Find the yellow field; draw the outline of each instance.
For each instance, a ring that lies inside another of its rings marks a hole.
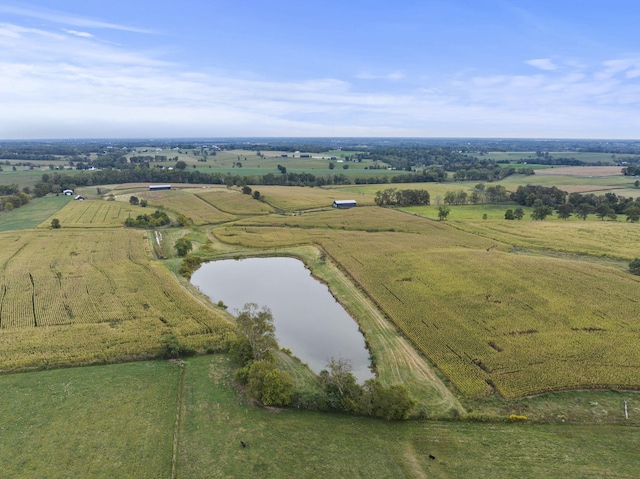
[[[543,221],[477,221],[471,220],[451,221],[455,226],[468,232],[479,235],[522,248],[545,249],[557,251],[626,260],[631,260],[636,257],[640,257],[640,225],[621,222],[603,221],[595,220],[589,221],[573,220]]]
[[[297,228],[289,222],[317,218],[322,215],[305,215],[285,219],[290,227],[252,226],[223,227],[213,230],[218,239],[229,243],[254,247],[272,247],[310,243],[319,245],[342,266],[417,347],[448,377],[461,393],[468,396],[482,396],[495,390],[508,399],[552,390],[584,388],[640,388],[640,351],[636,346],[638,330],[634,320],[640,316],[640,304],[636,299],[640,279],[610,267],[578,261],[511,254],[509,246],[495,240],[465,233],[442,223],[427,221],[412,233],[351,231],[348,225],[323,213],[327,227],[321,227],[319,221],[309,228]],[[389,216],[403,214],[387,209]]]
[[[174,211],[179,214],[182,214],[193,221],[194,225],[199,226],[209,224],[217,224],[232,221],[236,218],[235,216],[222,212],[197,196],[194,193],[202,190],[194,190],[190,191],[159,191],[145,192],[138,195],[140,198],[144,198],[148,200],[150,206],[163,208]]]
[[[231,324],[190,296],[175,280],[164,266],[151,260],[148,242],[143,231],[124,229],[80,231],[63,229],[46,231],[28,231],[0,234],[0,340],[3,346],[0,350],[0,371],[59,364],[83,364],[133,358],[156,354],[159,349],[158,338],[165,333],[173,333],[182,338],[184,343],[200,348],[219,344],[224,334],[232,328]]]
[[[58,218],[62,228],[89,228],[122,227],[125,221],[129,216],[134,218],[139,215],[148,214],[152,214],[154,210],[150,208],[144,208],[137,206],[132,206],[127,203],[116,201],[90,200],[82,201],[71,201],[62,209],[41,224],[38,228],[46,228],[50,227],[52,217]]]
[[[196,196],[223,212],[233,215],[259,215],[271,213],[275,211],[268,204],[252,198],[251,195],[245,195],[238,191],[224,190],[210,191],[197,193]]]

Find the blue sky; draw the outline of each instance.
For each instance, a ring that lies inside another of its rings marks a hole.
[[[530,1],[483,0],[325,1],[138,0],[99,2],[80,0],[0,1],[0,139],[128,137],[325,136],[496,137],[553,138],[640,138],[640,43],[637,31],[640,6],[636,1],[546,0]]]

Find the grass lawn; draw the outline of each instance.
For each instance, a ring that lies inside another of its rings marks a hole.
[[[41,198],[36,198],[29,203],[11,211],[0,214],[0,232],[5,231],[34,228],[72,201],[72,197],[60,195],[62,196],[49,196]]]

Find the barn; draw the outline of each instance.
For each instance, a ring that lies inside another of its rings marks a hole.
[[[354,200],[334,200],[333,205],[334,208],[340,208],[342,209],[354,207],[356,206],[356,201]]]
[[[169,190],[171,189],[171,185],[169,184],[165,185],[151,185],[149,186],[149,190],[153,191],[160,190]]]
[[[69,189],[65,189],[63,192],[64,195],[67,196],[72,196],[74,192],[73,190]]]

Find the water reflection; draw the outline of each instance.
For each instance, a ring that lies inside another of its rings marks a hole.
[[[360,382],[373,377],[368,367],[369,361],[364,339],[355,322],[333,297],[326,286],[313,278],[302,262],[293,258],[277,257],[273,258],[251,258],[239,260],[222,260],[204,264],[193,275],[191,281],[215,303],[221,300],[229,307],[229,311],[236,315],[246,303],[253,302],[270,308],[274,317],[278,342],[281,347],[287,347],[316,373],[323,369],[331,357],[340,357],[350,360],[353,367],[353,373]]]

